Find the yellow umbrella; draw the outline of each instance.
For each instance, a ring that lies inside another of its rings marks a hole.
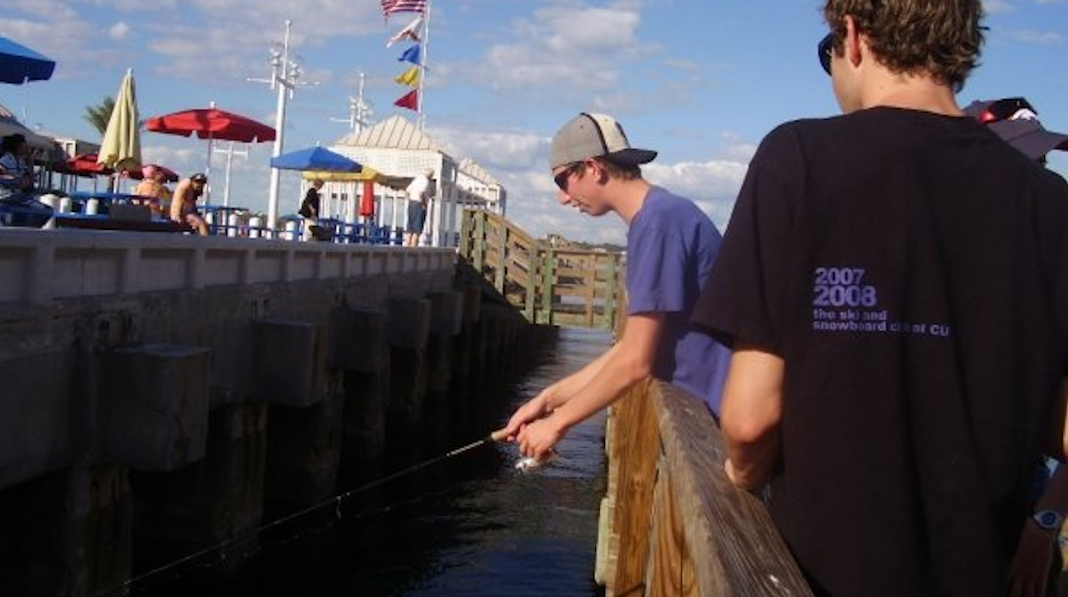
[[[364,165],[360,172],[313,171],[303,171],[303,178],[308,181],[319,180],[326,182],[364,182],[369,181],[396,189],[403,189],[411,181],[411,177],[399,177],[387,175],[368,166]]]
[[[116,172],[132,169],[141,166],[141,148],[139,130],[139,121],[134,80],[132,69],[128,69],[119,89],[98,156],[98,163],[113,168]]]
[[[325,182],[355,182],[371,180],[375,181],[382,175],[377,171],[364,165],[359,172],[323,171],[306,171],[302,173],[305,180],[322,180]]]

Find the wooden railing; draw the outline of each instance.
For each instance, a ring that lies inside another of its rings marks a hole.
[[[606,589],[606,597],[669,596],[729,597],[748,596],[809,596],[813,595],[759,499],[734,487],[723,473],[723,449],[718,429],[704,403],[681,390],[658,380],[638,384],[611,408],[606,442],[609,459],[608,493],[602,504],[596,578]]]
[[[460,253],[472,267],[512,304],[521,310],[528,321],[540,324],[615,329],[623,287],[623,257],[621,253],[560,248],[541,243],[499,215],[485,211],[467,210],[463,214],[460,244]]]

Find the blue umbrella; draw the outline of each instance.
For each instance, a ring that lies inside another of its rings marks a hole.
[[[0,37],[0,82],[19,85],[34,80],[47,80],[52,76],[55,66],[55,62],[33,50],[4,37]]]
[[[272,168],[288,170],[307,171],[357,172],[362,171],[362,165],[347,157],[319,146],[309,148],[290,152],[272,158],[270,164]]]

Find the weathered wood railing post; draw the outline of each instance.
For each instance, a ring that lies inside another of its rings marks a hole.
[[[508,259],[508,247],[509,227],[500,222],[494,223],[496,229],[494,250],[496,253],[496,264],[497,268],[495,274],[494,286],[498,292],[504,294]]]
[[[479,214],[475,219],[474,226],[473,251],[473,258],[472,263],[477,272],[482,272],[485,262],[486,216],[482,213],[475,212]]]
[[[539,284],[538,272],[539,266],[539,252],[537,242],[531,242],[527,250],[527,260],[528,266],[524,299],[524,314],[528,321],[536,324],[536,303],[537,291]]]
[[[555,250],[550,246],[547,250],[542,253],[541,282],[540,289],[541,297],[541,312],[537,322],[550,325],[554,324],[553,317],[553,306],[554,284],[557,266]]]
[[[609,263],[604,290],[604,297],[603,318],[602,327],[610,330],[615,328],[617,312],[616,313],[617,295],[622,292],[620,281],[618,278],[618,269],[620,257],[618,254],[612,254],[609,259]]]
[[[735,488],[726,477],[722,465],[724,457],[720,433],[704,402],[667,383],[655,381],[637,386],[613,406],[607,439],[610,464],[609,494],[605,502],[616,512],[601,514],[610,519],[609,537],[598,542],[609,546],[608,553],[599,553],[598,576],[606,583],[606,597],[648,595],[716,597],[811,596],[811,592],[759,498]]]
[[[472,239],[474,219],[475,215],[473,210],[465,210],[461,213],[460,234],[458,246],[459,254],[470,260],[472,254],[473,238]]]

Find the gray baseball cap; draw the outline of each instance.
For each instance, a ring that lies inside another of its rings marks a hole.
[[[604,114],[582,113],[560,128],[551,140],[549,156],[550,169],[596,157],[602,157],[609,161],[623,165],[635,165],[647,163],[655,159],[658,152],[631,147],[621,125],[613,118]]]

